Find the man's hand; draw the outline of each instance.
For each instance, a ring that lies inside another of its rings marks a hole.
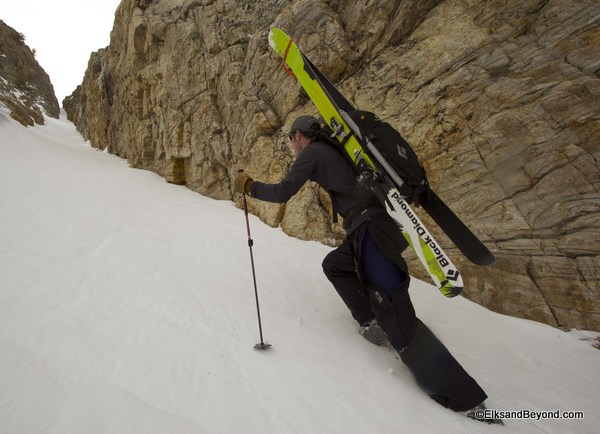
[[[254,180],[242,170],[238,170],[234,183],[234,190],[239,193],[250,194],[251,189],[254,182]]]

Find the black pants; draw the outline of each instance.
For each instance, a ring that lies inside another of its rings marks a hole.
[[[374,217],[347,237],[341,246],[327,255],[323,262],[324,271],[357,322],[362,325],[374,318],[385,332],[391,345],[398,351],[403,362],[410,368],[417,382],[426,393],[439,403],[455,411],[462,411],[470,409],[484,401],[488,397],[478,384],[462,367],[433,333],[417,317],[408,292],[410,280],[406,263],[401,254],[407,244],[397,225],[389,216],[382,214]],[[372,274],[377,262],[389,264],[378,268],[391,277]],[[385,271],[391,262],[399,269],[394,272]],[[398,285],[390,291],[390,286],[395,280]],[[405,281],[399,281],[403,275]]]

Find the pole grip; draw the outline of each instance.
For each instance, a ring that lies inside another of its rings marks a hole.
[[[242,193],[242,199],[246,223],[248,238],[249,245],[251,246],[252,241],[249,222],[249,217],[247,203],[246,197],[245,193]]]

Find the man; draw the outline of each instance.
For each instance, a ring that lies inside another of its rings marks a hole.
[[[371,341],[380,344],[387,339],[413,373],[418,383],[432,399],[453,410],[463,412],[482,407],[487,395],[454,358],[446,348],[416,316],[408,291],[410,279],[407,266],[401,254],[407,244],[397,224],[388,214],[373,192],[358,185],[353,167],[339,150],[327,142],[326,136],[322,136],[320,123],[311,116],[302,116],[293,121],[289,137],[296,159],[287,176],[278,184],[257,183],[245,172],[238,173],[235,182],[235,191],[248,194],[255,199],[284,204],[309,180],[315,181],[331,195],[334,211],[342,216],[347,234],[342,244],[326,256],[323,262],[323,270],[361,327],[361,334]]]

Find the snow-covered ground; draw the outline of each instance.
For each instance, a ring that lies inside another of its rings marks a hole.
[[[532,322],[496,314],[463,298],[446,299],[431,285],[414,280],[410,290],[418,313],[488,393],[487,407],[503,411],[583,411],[584,420],[505,420],[505,426],[489,426],[441,408],[417,388],[408,371],[391,351],[373,346],[360,337],[347,310],[321,271],[321,260],[331,248],[315,243],[296,240],[250,217],[265,340],[274,346],[267,352],[252,349],[259,339],[244,215],[229,202],[210,200],[179,186],[170,185],[155,174],[130,168],[122,159],[91,149],[64,117],[59,120],[47,119],[47,126],[25,128],[10,119],[0,107],[0,433],[344,433],[447,432],[597,433],[600,422],[600,352],[577,335]]]

